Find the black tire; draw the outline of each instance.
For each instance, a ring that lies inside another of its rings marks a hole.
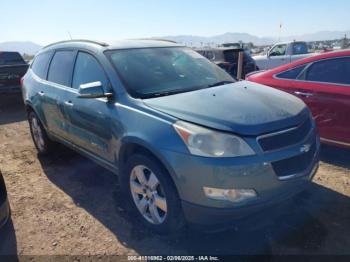
[[[48,136],[45,129],[42,124],[40,120],[37,116],[33,111],[32,111],[28,113],[28,120],[30,128],[31,135],[35,146],[37,150],[39,155],[47,155],[52,151],[54,144],[53,142]],[[35,120],[41,133],[42,139],[41,144],[39,144],[40,142],[35,137],[35,129],[33,125]]]
[[[184,217],[181,205],[181,202],[174,184],[167,171],[159,161],[153,157],[145,154],[137,153],[137,154],[130,156],[123,168],[120,179],[121,189],[127,200],[130,213],[136,217],[141,223],[149,229],[161,234],[173,233],[183,228],[186,223]],[[165,218],[163,222],[159,224],[154,224],[148,221],[141,213],[138,209],[132,195],[130,183],[130,178],[132,175],[132,170],[138,166],[144,166],[151,170],[156,175],[165,197],[167,206],[167,210]]]

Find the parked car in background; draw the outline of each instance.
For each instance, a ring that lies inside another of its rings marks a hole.
[[[24,61],[21,55],[17,52],[0,52],[0,93],[20,92],[20,80],[26,72],[28,68],[28,64]]]
[[[239,48],[209,48],[205,49],[196,49],[196,51],[226,71],[232,76],[236,78],[237,77],[238,61],[239,52],[244,52],[243,63],[242,78],[244,79],[246,74],[257,70],[255,62],[250,55],[249,52]]]
[[[253,60],[254,59],[259,70],[265,70],[270,69],[286,64],[287,64],[310,56],[314,54],[308,52],[308,46],[306,42],[292,41],[294,42],[288,42],[278,43],[271,47],[271,48],[266,55],[253,56]]]
[[[243,43],[239,43],[235,42],[237,43],[225,43],[221,44],[222,47],[227,48],[234,48],[238,49],[243,48]]]
[[[52,141],[63,143],[119,175],[120,186],[133,213],[146,227],[162,233],[176,231],[187,222],[204,226],[220,224],[249,215],[270,205],[294,196],[308,185],[318,168],[319,138],[310,111],[300,99],[275,89],[244,81],[236,81],[223,70],[190,48],[165,41],[135,40],[121,41],[111,44],[73,40],[54,44],[44,48],[37,54],[30,68],[24,77],[22,91],[28,114],[29,125],[35,146],[40,154],[47,154],[52,150],[57,150]]]
[[[8,219],[10,214],[10,210],[8,201],[6,188],[5,184],[1,171],[0,172],[0,227],[4,225]]]
[[[305,59],[268,71],[251,74],[247,80],[270,86],[285,91],[302,99],[310,108],[317,123],[322,142],[339,146],[350,147],[350,50],[325,53]]]

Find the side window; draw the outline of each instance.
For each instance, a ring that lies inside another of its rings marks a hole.
[[[281,56],[286,54],[287,45],[285,44],[280,44],[282,45],[278,45],[274,47],[273,48],[269,53],[269,56]]]
[[[238,59],[238,52],[234,50],[230,50],[222,52],[224,53],[224,57],[226,62],[235,63],[237,63]]]
[[[50,52],[45,52],[47,53],[42,53],[36,56],[33,63],[32,62],[31,68],[36,75],[42,79],[46,79],[48,66],[51,56],[52,53]]]
[[[56,51],[56,52],[51,62],[48,75],[48,81],[49,81],[66,86],[70,86],[71,82],[72,71],[74,63],[75,57],[75,51]]]
[[[306,66],[307,65],[303,65],[298,67],[297,67],[283,72],[276,75],[277,78],[290,79],[297,79],[297,78],[304,69]]]
[[[307,54],[308,52],[308,48],[306,44],[304,43],[294,43],[293,46],[293,53],[294,55]]]
[[[307,70],[305,80],[309,81],[322,82],[329,83],[344,84],[350,85],[350,57],[346,57],[344,58],[340,58],[332,59],[316,62],[310,66],[311,67]]]
[[[100,65],[95,58],[91,55],[83,52],[79,52],[78,55],[75,66],[72,87],[76,89],[78,89],[81,84],[84,84],[92,82],[100,81],[105,89],[107,89],[108,81],[106,76],[105,73]]]

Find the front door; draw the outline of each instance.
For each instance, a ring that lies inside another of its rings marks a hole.
[[[268,69],[274,68],[285,64],[290,63],[290,56],[286,54],[287,50],[287,45],[285,44],[275,45],[269,52],[268,57]]]
[[[78,98],[78,90],[80,85],[93,82],[100,81],[107,92],[109,86],[109,82],[103,69],[96,59],[92,55],[85,52],[79,52],[77,58],[73,74],[72,89],[65,97],[64,106],[66,122],[68,123],[68,129],[70,140],[72,143],[87,151],[96,155],[101,158],[110,162],[114,161],[113,151],[111,147],[112,141],[112,135],[111,128],[112,122],[110,118],[114,105],[108,98]]]

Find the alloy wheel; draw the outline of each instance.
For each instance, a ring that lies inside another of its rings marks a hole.
[[[167,202],[165,194],[161,184],[156,175],[147,167],[142,165],[138,165],[133,168],[130,175],[130,189],[133,200],[138,210],[145,220],[153,224],[162,224],[166,218],[167,214]]]
[[[33,117],[31,121],[31,125],[33,137],[35,143],[39,150],[42,151],[45,149],[45,144],[43,134],[43,132],[39,123],[36,117]]]

